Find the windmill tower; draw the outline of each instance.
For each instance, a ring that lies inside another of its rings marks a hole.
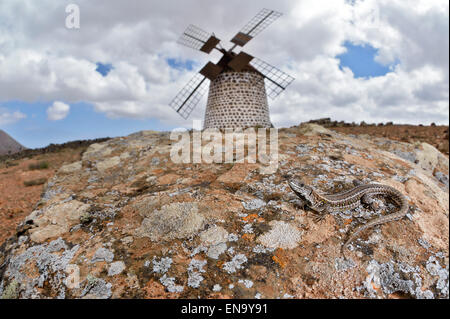
[[[294,78],[265,62],[242,51],[236,54],[233,50],[238,46],[242,47],[283,14],[272,10],[263,9],[239,32],[232,39],[233,46],[228,50],[224,49],[220,44],[220,40],[212,33],[211,34],[193,25],[188,26],[178,41],[179,43],[189,47],[209,54],[215,49],[223,54],[222,58],[216,63],[208,62],[187,84],[175,97],[169,105],[180,114],[183,118],[187,119],[208,88],[206,79],[210,80],[209,92],[204,121],[204,128],[221,128],[271,127],[267,98],[275,99],[294,79]]]

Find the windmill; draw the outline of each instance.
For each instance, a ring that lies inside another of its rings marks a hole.
[[[267,97],[274,99],[295,79],[271,65],[242,51],[238,53],[233,52],[238,46],[242,47],[281,16],[281,13],[267,9],[263,9],[232,38],[233,45],[228,51],[220,45],[220,40],[213,33],[209,33],[193,25],[188,26],[179,39],[178,43],[203,52],[209,54],[215,49],[223,54],[222,58],[216,63],[208,62],[185,86],[175,97],[169,105],[186,120],[206,92],[208,80],[210,81],[209,92],[204,121],[204,128],[231,128],[262,127],[271,127]]]

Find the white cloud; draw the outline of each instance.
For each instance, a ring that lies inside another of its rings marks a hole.
[[[5,108],[0,108],[0,126],[1,126],[14,123],[22,119],[26,118],[26,115],[18,111],[11,112],[9,111]]]
[[[47,116],[48,120],[55,121],[61,120],[65,118],[66,118],[69,113],[70,109],[69,105],[62,102],[56,101],[47,109]]]
[[[48,0],[38,2],[27,0],[2,0],[0,6],[0,101],[17,100],[31,101],[42,100],[72,103],[83,101],[92,103],[96,111],[102,112],[110,117],[157,118],[169,125],[191,125],[191,118],[202,119],[206,99],[200,102],[189,121],[185,121],[167,104],[196,72],[173,70],[166,62],[167,58],[196,60],[198,69],[210,59],[216,60],[221,56],[215,53],[210,56],[178,45],[175,41],[189,23],[193,23],[209,31],[214,31],[226,47],[230,38],[263,7],[282,11],[284,15],[245,47],[245,51],[274,65],[296,77],[296,81],[274,102],[269,101],[273,123],[278,126],[288,126],[317,117],[328,116],[338,120],[376,122],[387,121],[417,123],[448,123],[449,57],[448,25],[449,11],[448,1],[356,0],[353,5],[344,0],[327,1],[309,0],[252,1],[230,0],[225,3],[205,0],[189,0],[180,6],[178,0],[156,1],[119,0],[97,1],[79,0],[82,28],[69,30],[64,25],[65,3]],[[355,78],[349,69],[340,69],[336,55],[345,52],[344,41],[360,44],[367,43],[380,51],[375,60],[385,64],[398,63],[393,71],[381,77],[366,79]],[[112,63],[114,67],[105,78],[96,71],[96,62]]]

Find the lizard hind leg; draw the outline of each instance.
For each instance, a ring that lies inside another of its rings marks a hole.
[[[380,207],[379,206],[371,195],[367,194],[365,194],[361,199],[361,201],[364,205],[369,206],[372,210],[376,210]]]
[[[315,212],[314,215],[314,221],[315,223],[319,223],[320,222],[326,218],[326,214],[325,214],[321,212]]]

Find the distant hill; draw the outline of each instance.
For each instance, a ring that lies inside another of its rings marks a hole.
[[[0,130],[0,155],[2,155],[13,154],[21,151],[25,149],[25,147],[20,144],[5,132],[2,130]]]

